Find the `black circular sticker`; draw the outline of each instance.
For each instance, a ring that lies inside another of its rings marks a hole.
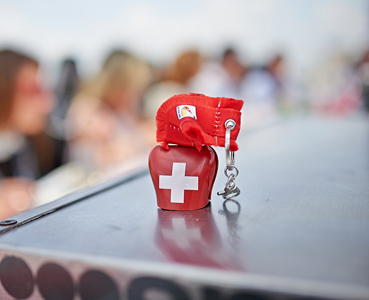
[[[9,295],[17,299],[25,299],[31,296],[33,292],[34,288],[34,281],[33,276],[31,270],[27,264],[21,259],[16,257],[11,256],[7,256],[3,258],[0,264],[0,278],[2,285]]]
[[[57,264],[53,263],[47,263],[42,265],[37,274],[37,282],[39,290],[41,294],[45,300],[73,300],[74,296],[74,286],[73,281],[70,275],[64,268]]]
[[[82,300],[102,300],[100,299],[109,300],[118,300],[120,299],[119,295],[119,291],[115,283],[109,276],[104,273],[100,271],[94,270],[90,270],[92,271],[88,271],[81,276],[79,285],[80,293]]]

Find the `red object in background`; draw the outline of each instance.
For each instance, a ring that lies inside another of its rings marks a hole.
[[[218,168],[218,158],[215,150],[208,146],[203,146],[200,151],[193,147],[178,146],[169,146],[168,150],[160,146],[155,147],[151,152],[149,156],[149,167],[156,193],[158,206],[163,209],[170,210],[194,210],[202,208],[208,204]]]

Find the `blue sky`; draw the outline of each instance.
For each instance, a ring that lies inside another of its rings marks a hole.
[[[0,47],[6,45],[16,45],[30,50],[44,61],[56,63],[69,54],[78,57],[84,70],[96,70],[103,56],[114,46],[121,46],[129,49],[154,63],[165,63],[171,60],[182,50],[188,48],[196,48],[209,55],[218,55],[226,45],[231,44],[237,47],[246,61],[261,62],[276,51],[282,51],[286,53],[295,72],[303,72],[317,64],[333,51],[343,51],[353,54],[360,53],[369,43],[369,0],[278,0],[228,0],[218,1],[214,0],[158,1],[138,0],[134,1],[108,0],[81,1],[77,0],[52,1],[38,0],[0,0]]]

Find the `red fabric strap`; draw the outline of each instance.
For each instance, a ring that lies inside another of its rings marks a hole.
[[[236,128],[231,133],[230,151],[234,151],[239,150],[236,141],[240,128],[241,113],[240,111],[243,105],[243,101],[230,98],[218,97],[210,97],[199,94],[181,94],[172,97],[165,101],[158,110],[156,117],[157,131],[157,141],[162,143],[163,148],[168,148],[168,143],[172,143],[184,146],[195,146],[199,151],[203,145],[225,146],[225,131],[226,133],[225,122],[229,119],[233,119],[236,123]]]

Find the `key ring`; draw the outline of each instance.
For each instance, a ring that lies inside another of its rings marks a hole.
[[[224,199],[228,200],[232,199],[240,194],[240,190],[237,186],[234,179],[238,176],[239,172],[235,164],[234,152],[230,150],[230,132],[236,128],[236,123],[233,119],[228,119],[225,123],[226,132],[225,135],[225,146],[226,162],[226,166],[224,172],[225,176],[228,178],[223,191],[219,191],[216,195],[221,195]]]
[[[228,169],[232,166],[234,166],[235,161],[234,160],[234,152],[230,151],[230,137],[231,131],[235,129],[236,125],[236,123],[234,120],[230,119],[228,119],[225,123],[226,130],[225,139],[225,145],[226,161],[226,165]]]

